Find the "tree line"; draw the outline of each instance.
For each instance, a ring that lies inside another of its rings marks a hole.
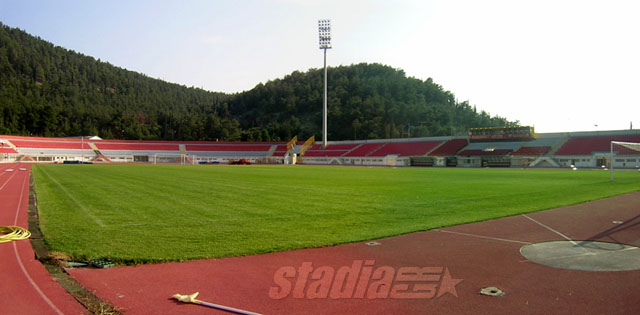
[[[225,94],[166,82],[145,76],[52,44],[16,28],[11,28],[0,23],[0,134],[63,137],[85,135],[97,135],[106,139],[258,141],[286,141],[295,136],[306,138],[312,135],[321,138],[323,82],[322,69],[311,69],[306,72],[295,71],[283,78],[270,81],[243,93]],[[407,76],[402,70],[379,64],[361,64],[328,68],[328,135],[330,140],[370,139],[464,134],[468,128],[518,125],[501,117],[478,111],[466,102],[457,102],[453,93],[445,90],[430,78],[425,81]]]

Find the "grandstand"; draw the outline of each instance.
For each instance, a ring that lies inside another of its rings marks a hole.
[[[585,134],[569,138],[564,145],[555,152],[555,156],[559,165],[566,167],[572,165],[579,167],[593,167],[606,166],[610,165],[610,146],[612,141],[629,142],[640,143],[640,133],[636,132],[619,133],[611,132],[592,134]],[[640,167],[640,152],[623,147],[615,147],[613,153],[617,155],[613,161],[615,168],[636,168]]]
[[[386,139],[355,141],[333,141],[323,148],[318,142],[312,145],[313,139],[307,141],[308,146],[303,148],[303,143],[294,139],[288,142],[255,142],[167,141],[127,140],[103,140],[97,137],[60,138],[28,137],[0,135],[0,162],[28,162],[61,163],[66,161],[112,163],[186,163],[213,162],[226,163],[244,158],[254,163],[268,163],[279,164],[296,162],[304,164],[422,166],[491,167],[572,167],[593,168],[612,165],[616,168],[640,168],[640,152],[620,146],[615,146],[613,162],[610,156],[610,143],[614,141],[640,143],[640,130],[629,130],[559,133],[535,134],[531,127],[521,128],[508,127],[503,130],[497,128],[473,129],[469,136]]]
[[[458,152],[468,145],[469,141],[465,138],[459,138],[455,139],[451,139],[447,141],[438,147],[429,154],[431,156],[454,156],[458,154]]]
[[[10,146],[5,142],[0,140],[0,163],[4,162],[8,162],[13,160],[17,157],[18,153],[15,148]]]
[[[406,156],[418,156],[425,155],[435,148],[437,146],[441,144],[441,141],[417,141],[415,142],[399,142],[401,143],[391,142],[387,143],[383,146],[369,155],[369,156],[380,157],[389,155]]]
[[[359,144],[333,144],[329,145],[325,148],[322,148],[322,145],[318,144],[315,144],[305,152],[304,156],[309,157],[338,157],[343,156],[347,154],[351,151],[355,149]]]
[[[370,154],[381,148],[381,147],[385,145],[385,143],[363,143],[353,150],[345,155],[345,157],[366,157]]]

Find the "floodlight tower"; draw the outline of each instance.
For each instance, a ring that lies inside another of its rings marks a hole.
[[[327,146],[327,62],[326,64],[327,49],[331,49],[331,32],[330,19],[318,20],[319,36],[319,48],[324,50],[324,87],[323,110],[323,137],[322,144],[323,148]]]

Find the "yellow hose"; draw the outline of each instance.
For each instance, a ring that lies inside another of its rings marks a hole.
[[[4,243],[19,240],[27,239],[32,235],[28,230],[18,226],[0,226],[0,243]]]

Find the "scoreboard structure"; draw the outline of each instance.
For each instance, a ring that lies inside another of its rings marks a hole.
[[[500,127],[478,128],[473,128],[469,129],[469,138],[470,142],[502,141],[516,141],[531,140],[535,138],[534,128],[530,126],[515,126],[513,127]]]

